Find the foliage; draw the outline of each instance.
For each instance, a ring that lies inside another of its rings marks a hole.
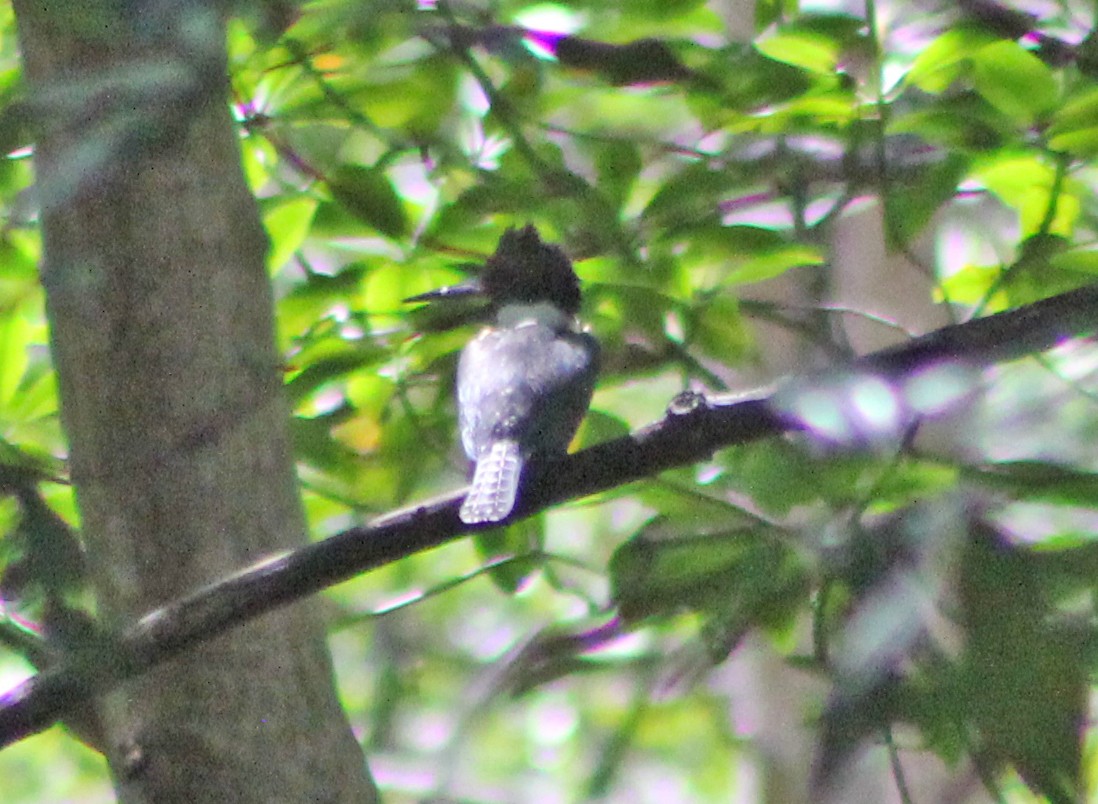
[[[266,224],[302,487],[317,538],[461,484],[465,468],[456,445],[451,387],[457,352],[472,330],[403,303],[405,298],[468,277],[507,227],[532,222],[573,256],[585,290],[583,317],[603,344],[605,369],[579,447],[651,422],[678,391],[741,389],[769,354],[763,324],[785,326],[834,366],[850,356],[841,318],[826,313],[836,225],[870,200],[880,208],[886,245],[935,277],[934,297],[958,319],[1018,307],[1093,280],[1098,203],[1090,160],[1098,149],[1098,91],[1083,11],[1061,2],[1020,32],[989,16],[871,2],[859,17],[818,4],[758,2],[751,41],[739,41],[709,4],[696,1],[430,3],[316,0],[296,9],[257,5],[229,25],[230,76],[245,171]],[[399,801],[436,793],[487,800],[588,799],[605,794],[677,801],[725,800],[746,790],[750,760],[721,695],[697,682],[757,632],[794,665],[829,682],[815,714],[817,781],[824,784],[867,744],[887,744],[902,788],[905,747],[930,750],[954,767],[966,762],[1000,796],[1022,796],[1023,782],[1054,801],[1073,801],[1078,778],[1094,776],[1079,742],[1094,659],[1095,410],[1092,349],[1076,341],[1041,359],[903,384],[827,370],[784,387],[779,401],[804,434],[720,451],[704,465],[679,469],[375,571],[329,593],[338,677],[381,784]],[[36,267],[40,254],[12,20],[4,10],[0,59],[3,225],[0,243],[0,482],[8,492],[43,484],[36,500],[76,523],[61,456],[65,454]],[[0,502],[0,563],[25,566],[35,544],[24,491]],[[0,774],[48,777],[49,757],[28,743],[0,755]],[[974,213],[977,201],[1000,211],[951,251],[949,225]],[[760,302],[753,291],[763,282],[786,281],[804,302]],[[11,618],[41,618],[50,595],[25,593]],[[938,449],[915,437],[935,417],[952,449]],[[27,652],[10,636],[2,668],[13,674]],[[917,254],[937,236],[941,258],[927,267]]]

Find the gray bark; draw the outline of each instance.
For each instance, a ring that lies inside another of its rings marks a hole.
[[[272,296],[264,265],[266,239],[241,171],[236,136],[226,102],[223,20],[218,9],[197,3],[24,2],[16,2],[30,109],[39,128],[35,156],[44,246],[43,275],[63,416],[99,615],[107,627],[121,627],[156,606],[268,554],[299,545],[306,537],[288,438],[288,420],[273,332]],[[323,626],[314,607],[299,605],[263,617],[137,679],[98,702],[108,735],[106,752],[123,802],[370,802],[377,797],[334,690]]]

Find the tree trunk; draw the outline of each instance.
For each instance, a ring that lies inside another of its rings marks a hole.
[[[296,489],[272,318],[272,296],[264,265],[266,238],[242,175],[235,133],[226,103],[224,34],[220,8],[196,3],[20,2],[16,3],[30,107],[40,131],[35,155],[44,244],[43,279],[71,462],[101,621],[109,628],[125,625],[153,607],[266,555],[298,545],[305,539],[304,519]],[[299,605],[259,619],[121,687],[98,702],[108,737],[107,755],[122,802],[369,802],[377,796],[335,694],[322,624],[313,606]]]

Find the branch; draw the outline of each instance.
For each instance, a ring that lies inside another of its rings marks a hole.
[[[477,45],[492,53],[506,53],[527,42],[553,55],[562,66],[595,73],[617,86],[663,82],[684,82],[695,77],[666,42],[652,37],[616,44],[570,35],[515,26],[491,25],[476,27],[460,24],[444,9],[450,20],[445,27],[426,26],[419,33],[434,44],[446,41],[453,47],[464,50]]]
[[[1049,65],[1056,67],[1066,66],[1080,54],[1078,48],[1061,39],[1036,30],[1041,20],[1038,15],[1012,8],[995,0],[960,0],[957,4],[964,18],[976,23],[997,36],[1009,39],[1018,39],[1027,37],[1037,44],[1036,55]]]
[[[115,637],[105,638],[72,655],[66,664],[43,672],[0,697],[0,748],[48,727],[85,700],[245,621],[372,569],[443,544],[478,529],[462,524],[457,514],[463,491],[384,515],[367,526],[350,529],[326,539],[267,559],[151,612]],[[610,489],[673,468],[707,459],[715,450],[800,429],[799,423],[774,411],[769,391],[750,396],[683,394],[672,401],[664,418],[632,434],[582,451],[531,473],[511,520],[528,516],[559,502]],[[1046,350],[1070,338],[1098,331],[1098,285],[1092,285],[1013,310],[949,327],[852,361],[845,369],[872,373],[893,381],[942,362],[957,362],[977,368]]]

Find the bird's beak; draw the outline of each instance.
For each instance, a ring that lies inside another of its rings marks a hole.
[[[413,303],[443,301],[465,299],[472,297],[484,297],[483,289],[478,281],[471,282],[455,285],[446,286],[407,298],[403,299],[403,303]]]

